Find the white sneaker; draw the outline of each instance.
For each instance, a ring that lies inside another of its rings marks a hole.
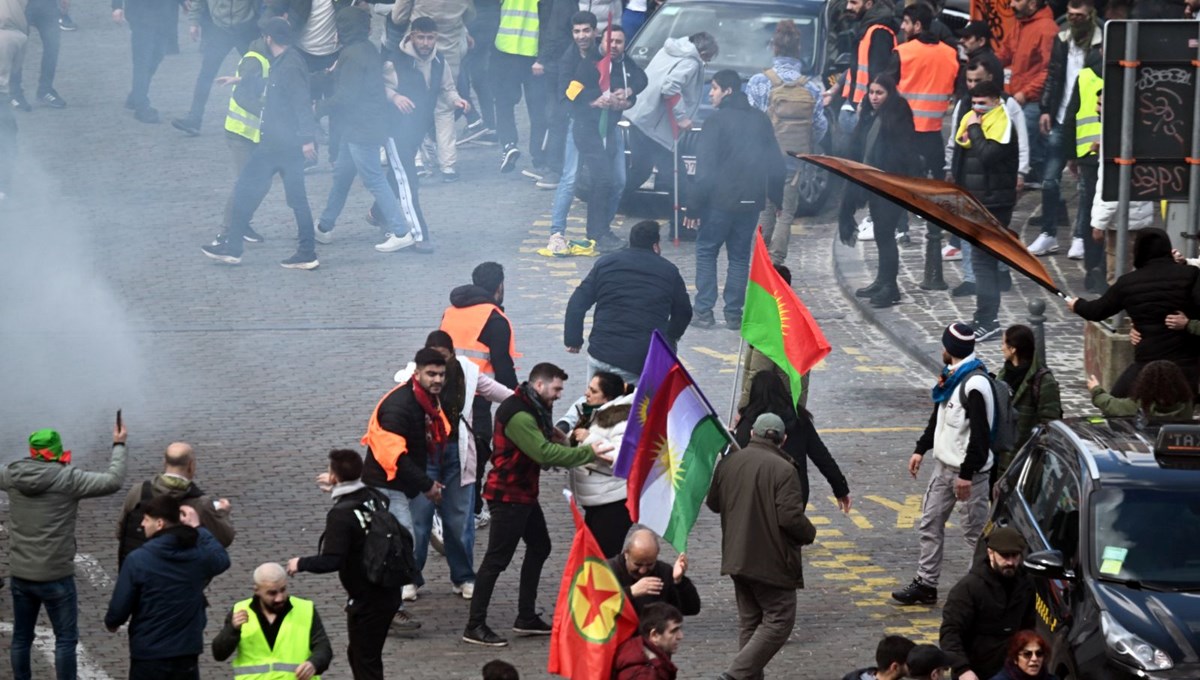
[[[1031,243],[1027,247],[1030,253],[1036,256],[1042,256],[1053,253],[1058,252],[1059,247],[1054,237],[1044,233],[1040,233],[1036,239]]]
[[[484,505],[478,515],[475,516],[475,525],[476,529],[485,528],[490,524],[490,511],[488,506]]]
[[[865,217],[858,227],[857,237],[859,241],[874,241],[874,230],[873,223],[870,217]]]
[[[948,245],[943,247],[942,252],[942,257],[943,261],[962,261],[962,253],[960,249],[950,245]]]
[[[452,590],[454,594],[461,595],[464,600],[472,600],[475,586],[474,582],[466,582],[460,585],[452,585]]]
[[[570,247],[564,235],[560,233],[554,233],[550,236],[547,249],[552,255],[567,255],[570,251]]]
[[[314,230],[314,238],[318,243],[325,244],[331,244],[333,241],[332,229],[326,230],[322,230],[321,225],[317,224]]]
[[[1072,260],[1080,260],[1084,259],[1084,242],[1082,238],[1073,238],[1068,254],[1068,258]]]
[[[411,584],[407,585],[404,585],[402,591],[402,597],[404,601],[416,601],[418,597],[416,586]]]
[[[385,241],[375,246],[376,251],[386,253],[395,252],[414,245],[415,241],[410,234],[406,234],[402,237],[388,233],[386,237]]]

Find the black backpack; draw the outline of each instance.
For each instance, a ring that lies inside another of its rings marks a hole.
[[[126,516],[122,525],[118,551],[118,571],[128,554],[145,543],[147,539],[141,524],[143,518],[142,505],[153,497],[152,481],[148,480],[143,482],[139,501]]]
[[[362,550],[361,562],[366,580],[373,585],[386,589],[394,589],[412,583],[417,570],[414,557],[414,541],[412,535],[389,511],[387,498],[377,491],[371,489],[371,498],[365,502],[353,505],[353,511],[365,533]]]
[[[959,398],[965,409],[966,401],[966,385],[969,379],[975,375],[982,375],[990,384],[993,398],[994,414],[991,430],[991,449],[994,453],[1014,451],[1019,437],[1018,428],[1018,414],[1013,403],[1013,392],[1007,383],[994,377],[983,368],[976,368],[963,378],[959,386]]]

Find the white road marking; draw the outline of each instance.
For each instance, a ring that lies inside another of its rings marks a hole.
[[[77,677],[81,680],[113,680],[98,664],[91,661],[82,643],[77,648]],[[52,666],[55,658],[55,637],[52,629],[38,625],[35,629],[35,637],[33,641],[33,649],[41,653]],[[0,634],[12,635],[13,625],[6,622],[0,622]]]

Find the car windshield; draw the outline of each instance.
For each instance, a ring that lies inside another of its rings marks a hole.
[[[1094,540],[1093,561],[1101,578],[1137,582],[1147,587],[1186,590],[1200,589],[1200,496],[1193,492],[1143,488],[1110,488],[1099,491],[1093,504]]]
[[[709,73],[724,69],[733,69],[746,78],[771,66],[773,54],[770,44],[778,21],[792,18],[801,32],[804,70],[811,72],[817,54],[816,17],[804,14],[800,7],[765,5],[746,3],[702,3],[665,4],[637,34],[629,51],[633,59],[644,68],[668,38],[684,37],[703,31],[712,35],[718,43],[719,55],[708,65]]]

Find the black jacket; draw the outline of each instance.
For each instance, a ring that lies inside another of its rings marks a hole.
[[[380,588],[367,581],[364,570],[362,554],[367,528],[356,516],[356,509],[381,507],[388,508],[388,499],[383,493],[369,487],[363,487],[336,499],[333,507],[328,511],[324,530],[319,540],[318,555],[301,558],[298,565],[298,571],[319,574],[337,572],[341,583],[351,599],[377,598],[384,600],[400,601],[399,593]]]
[[[434,125],[434,110],[442,88],[442,78],[445,77],[446,65],[441,54],[435,54],[430,67],[430,76],[428,85],[414,57],[403,50],[404,42],[401,49],[390,53],[397,78],[396,92],[413,101],[414,111],[406,114],[390,106],[396,141],[399,153],[405,153],[410,148],[414,154],[417,147]]]
[[[539,22],[537,62],[543,65],[549,76],[560,68],[561,58],[570,51],[578,56],[578,50],[573,41],[573,32],[572,17],[579,9],[578,2],[574,0],[543,0],[538,3]]]
[[[967,61],[961,64],[956,79],[955,93],[959,98],[967,95],[966,78],[966,70],[971,60],[978,60],[986,68],[994,82],[1004,85],[1004,68],[990,45],[985,43],[983,47],[967,55]]]
[[[568,347],[582,347],[584,318],[589,308],[595,306],[588,354],[598,360],[637,374],[642,371],[653,330],[659,330],[671,343],[676,343],[685,331],[692,317],[692,307],[686,285],[676,265],[648,249],[628,248],[602,256],[569,298],[564,326],[564,344]]]
[[[619,583],[632,603],[636,612],[640,615],[644,607],[655,602],[664,602],[676,608],[685,616],[691,616],[699,614],[701,610],[701,599],[693,582],[685,575],[677,585],[673,580],[673,565],[658,560],[648,577],[656,577],[662,581],[662,589],[658,595],[645,595],[637,598],[632,595],[631,588],[638,581],[627,571],[624,553],[608,558],[607,563],[614,573]]]
[[[510,341],[512,337],[512,329],[507,319],[497,313],[493,312],[481,331],[478,340],[489,348],[490,360],[494,370],[494,379],[510,389],[515,389],[518,383],[513,359],[509,352]],[[473,285],[465,285],[454,288],[450,294],[451,306],[462,308],[482,304],[497,304],[493,296],[481,287]]]
[[[1163,230],[1155,228],[1139,229],[1134,251],[1134,270],[1119,277],[1103,296],[1095,300],[1076,300],[1074,312],[1084,319],[1095,321],[1103,320],[1123,310],[1128,314],[1134,326],[1142,335],[1142,341],[1134,347],[1134,360],[1140,363],[1163,360],[1194,364],[1197,360],[1196,336],[1167,328],[1164,319],[1168,315],[1180,310],[1190,318],[1200,317],[1200,294],[1197,290],[1199,269],[1173,261],[1169,238]]]
[[[598,50],[584,60],[575,49],[576,60],[574,73],[566,80],[576,82],[584,87],[573,99],[572,116],[574,120],[573,135],[576,144],[581,150],[598,144],[601,139],[600,126],[604,109],[592,107],[591,103],[601,96],[599,62],[603,55]],[[628,101],[631,106],[636,100],[637,95],[645,89],[648,82],[646,74],[632,59],[624,58],[610,63],[610,92],[628,88],[634,92]],[[608,110],[603,138],[608,139],[613,134],[622,115],[621,111]]]
[[[773,126],[766,114],[750,105],[745,95],[738,90],[723,99],[715,112],[705,120],[697,142],[695,184],[689,195],[688,214],[701,219],[708,208],[724,211],[761,211],[768,199],[775,205],[782,205],[783,184],[786,172],[783,154],[775,138]]]
[[[370,15],[364,10],[354,7],[349,7],[337,11],[336,20],[340,49],[336,66],[330,76],[333,81],[333,96],[317,101],[316,114],[318,118],[329,115],[342,132],[342,140],[349,143],[368,145],[381,145],[386,134],[386,122],[392,108],[384,96],[383,62],[378,49],[369,41]]]
[[[782,450],[790,456],[797,468],[802,488],[803,499],[806,507],[810,496],[810,487],[807,474],[808,460],[812,461],[831,486],[835,498],[842,498],[850,494],[847,481],[836,462],[821,439],[808,413],[797,414],[793,412],[780,415],[785,420],[786,438]],[[735,432],[735,438],[740,447],[746,447],[751,441],[751,429],[754,419],[762,413],[748,412],[744,409]]]
[[[859,45],[873,25],[881,25],[891,29],[891,33],[882,30],[874,31],[868,47],[868,82],[885,73],[890,66],[896,44],[896,35],[899,31],[899,25],[894,16],[894,10],[884,3],[875,3],[864,15],[860,21],[851,55],[850,78],[854,78]],[[851,80],[851,92],[853,93],[854,84]],[[836,90],[840,98],[841,88]]]
[[[1015,205],[1017,198],[1016,186],[1019,168],[1019,147],[1016,125],[1010,118],[1008,142],[1004,143],[986,138],[981,125],[975,124],[968,127],[967,134],[971,144],[970,148],[965,148],[955,142],[950,171],[956,184],[969,192],[987,208],[1010,208]],[[953,120],[950,134],[957,135],[961,120],[971,111],[970,107],[961,107],[959,118]]]
[[[1066,28],[1059,32],[1053,44],[1048,70],[1040,102],[1040,110],[1042,114],[1048,114],[1054,119],[1063,100],[1065,88],[1069,85],[1074,89],[1074,83],[1066,83],[1067,69],[1067,61],[1072,38],[1070,29]],[[1085,58],[1100,47],[1102,43],[1102,29],[1098,26],[1094,26],[1092,40]]]
[[[986,559],[975,562],[971,569],[950,591],[943,608],[939,645],[951,658],[955,675],[971,669],[980,678],[991,678],[1003,667],[1010,637],[1019,630],[1033,629],[1035,622],[1035,591],[1031,577],[1018,569],[1016,576],[1006,584],[1005,579],[995,572]]]
[[[912,175],[917,165],[916,134],[910,105],[901,97],[895,97],[893,101],[886,102],[878,113],[868,102],[863,106],[847,152],[851,158],[895,174]],[[838,217],[839,238],[843,243],[852,244],[856,238],[857,228],[855,212],[866,203],[870,208],[872,220],[877,224],[884,225],[896,223],[903,212],[902,208],[891,201],[851,182],[844,191]]]
[[[296,149],[314,141],[316,124],[313,112],[308,69],[297,48],[291,47],[272,59],[262,117],[261,146],[275,150]]]
[[[362,474],[362,481],[372,487],[387,488],[402,492],[411,499],[433,487],[433,481],[426,473],[426,464],[430,454],[426,437],[425,413],[413,394],[413,384],[411,380],[390,393],[378,406],[378,423],[385,430],[402,436],[406,439],[408,451],[397,459],[397,473],[391,481],[386,478],[386,473],[377,461],[373,451],[368,447]]]

